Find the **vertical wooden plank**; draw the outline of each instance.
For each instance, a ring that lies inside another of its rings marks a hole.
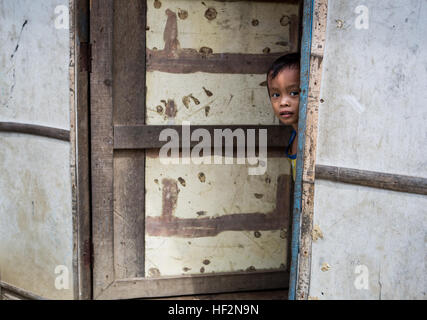
[[[93,244],[94,248],[93,289],[94,299],[114,281],[113,258],[113,205],[113,125],[112,112],[113,108],[112,91],[112,51],[113,29],[113,0],[92,0],[90,17],[91,21],[90,36],[91,34],[93,62],[90,87],[91,91],[91,146],[92,194]]]
[[[88,69],[83,68],[82,61],[76,58],[76,66],[75,70],[77,79],[76,87],[77,93],[76,107],[77,113],[75,120],[76,124],[77,164],[77,213],[78,217],[77,232],[78,236],[77,240],[78,260],[78,290],[76,298],[80,300],[87,300],[92,298],[91,239],[90,184],[90,152],[89,148],[90,144],[89,137],[89,74]],[[76,57],[82,57],[88,52],[82,52],[82,43],[89,43],[89,0],[75,0],[75,12],[74,21],[76,28],[75,47],[76,45]]]
[[[134,0],[124,1],[114,0],[113,73],[113,79],[114,125],[126,125],[145,124],[145,56],[146,0]],[[140,150],[132,151],[119,151],[114,155],[114,249],[115,276],[119,279],[138,277],[144,277],[145,229],[144,224],[145,212],[145,151]]]
[[[299,252],[299,244],[301,216],[301,204],[303,184],[303,157],[305,138],[307,105],[309,85],[310,59],[313,13],[314,0],[304,0],[303,17],[303,30],[301,50],[301,89],[299,113],[298,134],[297,160],[296,171],[296,176],[294,188],[294,203],[292,229],[292,243],[291,248],[292,254],[290,274],[289,300],[295,300],[296,294],[298,272]]]
[[[145,249],[144,245],[145,235],[144,221],[145,216],[144,212],[145,180],[144,176],[145,162],[145,151],[137,150],[135,151],[120,151],[115,153],[114,160],[114,250],[115,278],[120,279],[144,277],[144,258]]]
[[[318,112],[320,100],[320,89],[322,76],[323,56],[325,43],[328,0],[315,0],[314,9],[310,66],[310,73],[308,97],[306,116],[306,125],[304,151],[303,178],[301,213],[301,228],[300,251],[298,277],[296,294],[298,299],[304,300],[308,299],[310,282],[311,253],[313,224],[315,165],[316,156],[317,136]]]
[[[76,10],[77,5],[74,0],[70,0],[69,3],[70,30],[69,34],[70,52],[69,75],[70,115],[70,132],[69,136],[70,144],[70,172],[72,191],[71,199],[72,201],[72,239],[73,243],[72,264],[73,290],[73,299],[78,299],[79,293],[79,283],[80,279],[79,272],[79,220],[79,214],[77,201],[78,197],[77,167],[76,136],[77,131],[76,116],[77,111],[76,100],[76,83],[78,82],[77,78],[76,61],[75,57],[78,52],[75,45],[76,39],[76,31],[75,22]],[[0,293],[0,301],[1,299],[1,291]]]

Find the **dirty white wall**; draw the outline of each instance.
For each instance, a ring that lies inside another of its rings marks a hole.
[[[250,225],[243,231],[225,230],[209,236],[195,235],[188,237],[177,235],[150,235],[150,222],[164,213],[165,200],[163,180],[167,179],[177,189],[176,204],[173,208],[173,215],[182,219],[202,219],[247,214],[249,223],[254,213],[273,215],[277,205],[277,192],[279,176],[287,176],[290,180],[290,166],[283,153],[268,157],[267,173],[257,176],[248,176],[248,165],[164,165],[160,163],[157,149],[146,158],[146,266],[146,277],[223,272],[250,271],[268,269],[287,269],[287,227],[278,222],[269,229],[258,230]],[[298,45],[289,22],[300,14],[298,5],[289,3],[245,1],[206,1],[176,0],[160,1],[148,0],[147,5],[147,48],[156,52],[163,50],[168,46],[164,42],[173,37],[178,50],[199,52],[204,48],[215,54],[245,54],[249,55],[290,52]],[[271,107],[265,85],[265,69],[261,74],[224,72],[216,73],[207,72],[173,73],[156,70],[147,72],[147,124],[179,124],[188,120],[192,124],[207,125],[256,124],[270,125],[278,124]],[[174,100],[175,112],[167,112],[169,102]],[[214,12],[208,20],[206,12]],[[200,172],[204,178],[200,179]]]
[[[425,85],[427,81],[427,41],[425,35],[427,28],[427,2],[423,0],[351,1],[329,0],[326,42],[321,93],[320,97],[324,100],[319,109],[319,128],[316,164],[351,168],[422,177],[427,178],[426,122],[427,118]],[[323,237],[313,242],[311,272],[310,297],[322,299],[425,299],[426,226],[427,200],[425,196],[376,189],[317,180],[315,186],[314,224],[323,232]],[[365,21],[361,22],[358,18],[366,11]],[[362,11],[355,11],[359,5],[363,5]],[[362,285],[366,275],[367,286]]]
[[[66,299],[73,299],[72,262],[73,251],[70,164],[70,143],[42,137],[13,133],[2,132],[0,139],[0,280],[11,285],[45,298]],[[70,58],[69,31],[66,26],[68,0],[0,0],[0,121],[26,123],[70,130],[69,107],[70,106],[69,73]],[[68,282],[68,289],[58,290],[55,286],[55,278],[62,274]],[[68,277],[62,268],[58,274],[54,274],[57,266],[65,266],[68,271]]]

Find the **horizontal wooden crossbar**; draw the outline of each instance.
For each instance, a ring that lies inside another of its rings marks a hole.
[[[167,129],[175,129],[179,136],[180,146],[182,145],[182,126],[178,125],[136,125],[132,126],[114,126],[114,149],[140,149],[161,148],[166,142],[159,140],[161,131]],[[213,144],[214,130],[219,129],[223,130],[228,129],[234,132],[237,129],[243,129],[246,138],[248,129],[255,129],[256,135],[255,142],[255,146],[258,146],[258,133],[260,129],[267,129],[267,147],[286,147],[288,143],[292,130],[292,127],[277,125],[190,125],[190,134],[194,132],[197,129],[206,129],[212,137],[212,142]],[[199,141],[191,141],[190,146],[196,145]]]
[[[351,184],[396,191],[418,194],[427,195],[427,180],[426,178],[392,174],[370,171],[321,165],[316,165],[315,170],[315,178],[319,179]]]

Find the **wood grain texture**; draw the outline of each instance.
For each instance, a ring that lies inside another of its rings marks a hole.
[[[167,297],[183,295],[191,295],[203,293],[206,294],[213,293],[236,292],[242,291],[270,289],[283,289],[287,288],[289,279],[289,273],[285,271],[266,271],[268,270],[245,273],[219,273],[208,275],[200,275],[173,277],[165,277],[154,279],[141,279],[137,278],[114,282],[99,298],[108,300],[113,299],[128,299],[146,297]]]
[[[370,187],[388,190],[411,193],[418,194],[427,195],[427,180],[426,178],[401,175],[355,169],[321,165],[316,165],[316,179],[326,180]]]
[[[123,1],[114,0],[113,73],[113,91],[114,125],[136,125],[145,123],[145,32],[146,20],[146,2],[138,0]],[[144,264],[145,246],[144,226],[145,216],[145,150],[139,150],[115,152],[114,159],[114,266],[116,280],[135,277],[143,277],[145,268]]]
[[[95,299],[114,281],[113,240],[113,123],[112,76],[112,64],[113,0],[92,0],[90,16],[91,22],[91,35],[93,59],[90,88],[91,92],[91,141],[92,203],[92,216],[93,222],[92,227],[94,256],[93,279],[93,295]]]
[[[91,241],[90,180],[90,168],[89,99],[89,76],[88,69],[81,68],[80,63],[81,59],[77,59],[75,68],[76,78],[76,109],[77,113],[75,123],[74,143],[76,144],[77,182],[76,190],[77,194],[77,221],[76,230],[77,242],[76,246],[77,254],[77,282],[75,286],[75,299],[84,300],[92,299],[92,284]],[[80,43],[75,43],[76,47],[76,58],[88,52],[81,52],[81,43],[89,43],[89,0],[75,0],[74,15],[74,21],[78,22],[75,29],[76,35],[75,42],[78,38]],[[75,117],[71,116],[73,122]]]
[[[312,232],[313,224],[315,167],[318,124],[318,112],[320,101],[320,92],[322,76],[323,55],[325,44],[327,16],[327,0],[315,0],[313,9],[314,15],[312,29],[312,41],[310,59],[310,67],[309,86],[306,116],[306,125],[303,161],[302,193],[301,212],[301,223],[298,266],[298,276],[296,290],[296,298],[300,300],[307,300],[309,295],[311,264]]]
[[[114,126],[114,149],[141,149],[160,148],[167,142],[159,141],[159,138],[161,131],[168,128],[176,130],[179,135],[180,141],[180,145],[182,145],[182,126],[176,125],[137,125],[133,126]],[[254,129],[257,133],[261,129],[267,129],[267,147],[287,147],[292,130],[291,126],[271,125],[267,126],[263,125],[192,125],[190,128],[190,135],[195,130],[203,128],[207,130],[213,138],[215,129],[229,129],[233,131],[237,129],[242,129],[246,132],[250,129]],[[255,142],[255,146],[259,145],[258,133],[256,135]],[[200,142],[197,141],[191,141],[190,146],[194,146]]]
[[[205,295],[181,296],[177,296],[173,297],[152,299],[153,300],[287,300],[288,290],[284,289],[279,289],[275,290],[270,290],[254,291],[244,292],[224,293]]]

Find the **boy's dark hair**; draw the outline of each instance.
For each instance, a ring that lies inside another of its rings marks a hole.
[[[300,53],[296,52],[298,53],[292,53],[286,54],[282,56],[275,60],[269,69],[267,73],[267,87],[269,93],[269,91],[268,82],[269,78],[274,79],[280,71],[286,68],[300,68]]]

